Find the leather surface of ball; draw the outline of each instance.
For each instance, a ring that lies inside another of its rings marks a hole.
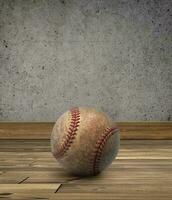
[[[93,108],[81,107],[75,107],[64,113],[60,117],[56,122],[53,128],[51,136],[51,150],[54,156],[60,164],[68,173],[82,176],[97,175],[109,165],[110,165],[113,160],[116,156],[118,152],[120,141],[119,130],[114,122],[107,115],[102,112],[98,111]]]

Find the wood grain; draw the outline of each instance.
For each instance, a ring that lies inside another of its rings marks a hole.
[[[0,140],[0,199],[30,200],[33,199],[49,199],[53,200],[58,199],[63,200],[67,200],[71,199],[76,200],[90,200],[94,199],[107,200],[161,200],[172,200],[172,140],[121,140],[121,147],[117,158],[108,169],[98,176],[94,177],[82,177],[70,176],[63,171],[50,153],[50,141],[45,139],[35,140],[19,140]]]
[[[172,122],[117,122],[118,127],[119,126],[121,133],[121,139],[172,139]],[[36,123],[30,122],[21,123],[19,122],[0,122],[0,139],[49,139],[54,123],[52,122],[34,122]]]

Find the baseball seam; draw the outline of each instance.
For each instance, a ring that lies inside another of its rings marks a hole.
[[[71,116],[71,120],[69,128],[66,136],[63,143],[62,143],[60,147],[55,154],[55,157],[58,158],[62,157],[67,151],[70,147],[74,140],[76,136],[80,121],[80,112],[78,107],[75,107],[70,109]]]
[[[114,128],[106,128],[104,132],[99,138],[97,141],[95,146],[94,149],[90,164],[91,164],[91,169],[94,175],[98,174],[99,172],[99,167],[102,154],[104,147],[108,139],[119,130],[117,127],[112,127]]]

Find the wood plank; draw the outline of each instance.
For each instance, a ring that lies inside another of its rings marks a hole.
[[[100,193],[99,191],[95,191],[91,193],[83,192],[82,194],[80,193],[59,193],[59,192],[55,194],[50,197],[50,200],[54,200],[58,199],[63,200],[101,200],[146,200],[144,199],[151,200],[171,200],[171,193],[170,191],[166,192],[165,193],[160,191],[160,188],[156,188],[159,189],[159,192],[153,192],[149,193],[145,191],[139,191],[135,190],[134,192],[127,193],[129,192],[123,192],[123,193],[119,191],[117,194],[117,192],[109,193]]]
[[[147,121],[143,122],[116,122],[119,127],[121,131],[121,139],[172,139],[172,122],[150,122]],[[52,122],[0,122],[0,139],[49,139],[54,123]]]
[[[0,152],[15,152],[17,156],[19,154],[16,152],[21,152],[23,156],[29,152],[51,152],[50,141],[49,139],[41,139],[37,140],[31,139],[23,140],[25,139],[17,139],[13,140],[9,139],[0,139]],[[172,141],[170,140],[155,140],[153,143],[152,140],[132,140],[131,142],[128,140],[121,140],[121,146],[122,150],[124,146],[125,149],[136,149],[134,148],[144,149],[144,151],[151,148],[156,149],[154,148],[158,149],[161,147],[164,149],[170,149],[172,144]],[[48,155],[47,153],[43,155]]]
[[[49,199],[50,200],[95,200],[146,200],[144,199],[151,200],[171,200],[171,195],[170,191],[166,192],[167,193],[161,192],[155,192],[149,193],[141,191],[137,191],[128,193],[119,193],[121,192],[115,193],[102,193],[98,191],[94,191],[94,193],[69,193],[58,193],[60,192],[54,193],[45,193],[37,192],[31,193],[27,192],[23,193],[16,193],[10,194],[12,193],[6,193],[6,195],[0,196],[3,200],[3,196],[5,200],[37,200],[35,199],[45,200]]]
[[[46,199],[46,198],[48,199],[51,195],[55,193],[60,186],[62,184],[54,184],[48,183],[50,184],[0,184],[0,198],[9,199]]]
[[[5,172],[7,173],[3,173],[0,177],[0,184],[15,183],[16,183],[16,184],[21,182],[22,181],[27,178],[26,175],[27,174],[22,174],[20,173],[16,174],[18,173]]]
[[[24,140],[26,139],[17,139],[13,140],[5,139],[0,139],[0,151],[3,152],[16,152],[14,153],[21,152],[50,152],[51,150],[50,144],[50,140],[46,139],[42,139],[36,140],[30,139]]]
[[[39,122],[34,123],[30,122],[21,122],[23,123],[17,122],[0,122],[0,139],[38,139],[45,139],[50,138],[50,136],[53,126],[54,123],[42,122],[39,123]]]
[[[24,170],[16,171],[15,169],[11,171],[8,171],[1,176],[0,177],[0,184],[11,183],[18,183],[22,182],[27,183],[64,183],[68,181],[72,181],[76,180],[77,177],[68,175],[62,170],[55,169],[57,170],[55,171],[48,170],[40,171],[27,171],[23,169]]]
[[[52,195],[53,197],[54,193],[50,192],[45,192],[47,193],[43,192],[41,193],[40,191],[28,192],[26,191],[22,193],[20,192],[21,193],[16,192],[18,193],[6,193],[6,195],[0,195],[0,199],[9,200],[47,200],[51,198]],[[56,199],[57,200],[57,196]]]
[[[53,192],[54,193],[59,188],[60,184],[0,184],[0,193],[11,192],[17,192],[15,191],[23,193],[28,191],[33,192],[34,192],[34,191],[43,193],[49,191]]]
[[[142,183],[137,183],[137,181],[135,180],[126,180],[126,183],[123,182],[118,184],[95,184],[93,185],[88,183],[86,184],[70,184],[72,185],[67,184],[63,184],[63,185],[59,191],[59,193],[81,193],[79,194],[86,193],[93,193],[96,191],[100,193],[113,193],[117,195],[125,193],[127,187],[127,193],[128,195],[132,193],[134,194],[139,191],[140,192],[145,195],[145,193],[152,193],[156,192],[165,194],[172,190],[171,182],[169,181],[163,183],[167,185],[162,186],[162,183],[156,184],[157,179],[154,179],[154,181],[143,181],[142,179]],[[161,191],[159,192],[156,190],[160,189]],[[131,182],[129,185],[128,182]]]
[[[24,191],[26,192],[21,193],[23,192],[9,193],[4,193],[4,195],[0,195],[0,199],[7,200],[47,200],[51,198],[51,196],[55,193],[49,192],[45,192],[47,193],[43,192],[42,193],[39,191],[30,192]]]
[[[168,122],[151,122],[146,121],[148,122],[120,122],[116,123],[118,124],[121,131],[121,138],[124,139],[146,139],[150,140],[155,139],[172,139],[172,122],[168,121]]]

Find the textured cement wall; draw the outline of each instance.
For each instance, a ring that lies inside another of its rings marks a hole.
[[[76,1],[72,0],[10,0],[0,0],[0,121],[54,121],[63,112],[71,106],[79,105],[84,106],[92,106],[104,111],[116,120],[172,120],[172,0],[159,0],[155,1],[149,0],[80,0]]]

